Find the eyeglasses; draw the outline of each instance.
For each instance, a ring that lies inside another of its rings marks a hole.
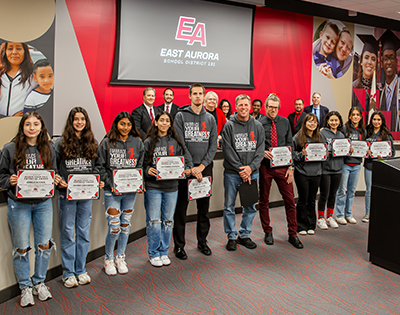
[[[268,109],[273,110],[278,110],[279,108],[280,107],[268,106],[267,105]]]
[[[396,56],[391,56],[389,57],[384,57],[382,58],[384,63],[393,62],[398,59],[397,58]]]

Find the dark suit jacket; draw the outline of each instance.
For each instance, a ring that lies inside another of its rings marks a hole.
[[[325,116],[329,113],[329,109],[326,107],[322,105],[320,105],[320,111],[319,124],[320,128],[322,127],[325,119]],[[304,109],[305,114],[312,113],[314,112],[312,111],[313,105],[309,105],[311,106],[306,106]]]
[[[170,112],[170,113],[173,119],[175,119],[175,117],[179,109],[179,106],[173,103],[172,102],[172,106]],[[166,104],[162,104],[158,106],[157,107],[159,111],[164,111],[164,105]]]
[[[303,123],[304,118],[307,114],[303,111],[300,116],[297,123],[296,128],[294,128],[294,124],[295,112],[292,113],[288,115],[288,118],[290,125],[293,137],[301,128]]]
[[[146,135],[149,128],[151,127],[152,123],[150,116],[144,104],[143,104],[138,107],[132,111],[132,113],[135,123],[136,127],[140,133],[143,139],[144,139]],[[154,119],[157,114],[160,108],[153,106]]]

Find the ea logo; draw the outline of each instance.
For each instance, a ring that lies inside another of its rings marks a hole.
[[[206,47],[206,31],[204,23],[199,23],[195,24],[196,19],[192,17],[188,17],[180,16],[178,25],[175,39],[180,40],[187,41],[187,45],[192,45],[196,42],[200,42],[202,47]],[[194,30],[192,29],[194,25]]]

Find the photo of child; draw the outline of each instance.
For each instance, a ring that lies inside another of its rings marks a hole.
[[[29,93],[25,101],[23,113],[30,111],[37,111],[47,103],[51,95],[54,81],[54,77],[53,70],[49,61],[45,59],[42,59],[37,61],[34,65],[33,70],[33,77],[34,81],[39,85]]]
[[[327,20],[322,23],[317,29],[314,36],[313,49],[313,60],[318,69],[321,74],[328,78],[333,79],[342,77],[350,67],[353,55],[353,39],[351,33],[341,22],[337,21]]]

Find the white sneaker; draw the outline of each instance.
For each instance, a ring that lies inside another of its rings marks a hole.
[[[112,258],[110,259],[105,259],[104,264],[104,268],[105,272],[108,276],[112,276],[117,274],[117,271],[115,266],[114,259]]]
[[[44,282],[38,284],[33,286],[33,290],[32,291],[33,295],[38,295],[40,301],[45,301],[50,298],[52,298],[52,296],[50,292],[49,287],[44,284]]]
[[[162,255],[160,258],[162,262],[163,266],[167,266],[171,264],[171,262],[168,256],[166,255]]]
[[[87,272],[82,274],[81,274],[77,277],[80,285],[85,285],[90,283],[91,282],[91,278],[89,274]]]
[[[318,218],[317,225],[320,229],[324,230],[328,229],[328,227],[326,222],[324,218],[320,218],[319,220]]]
[[[315,231],[310,229],[310,230],[307,231],[307,234],[312,235],[316,234],[315,233]]]
[[[124,274],[128,273],[129,270],[128,269],[127,264],[125,260],[125,256],[124,254],[120,256],[118,256],[116,257],[115,264],[117,267],[118,273],[120,274]]]
[[[353,216],[348,217],[344,218],[350,223],[352,224],[356,224],[357,222]]]
[[[327,224],[332,228],[338,228],[339,226],[333,217],[330,217],[326,219]]]
[[[32,292],[32,288],[30,287],[25,287],[21,292],[21,298],[20,303],[21,307],[25,307],[31,305],[35,305],[35,304]]]
[[[362,222],[367,223],[369,222],[369,217],[370,217],[369,213],[370,212],[366,213],[362,219]]]
[[[336,219],[337,223],[341,224],[342,225],[347,225],[347,222],[345,218],[343,217],[337,217]]]
[[[307,231],[303,230],[297,233],[300,235],[304,235],[302,236],[307,235]]]
[[[150,258],[149,261],[152,266],[157,267],[162,267],[163,265],[163,263],[160,257],[153,257],[155,258]]]
[[[64,286],[67,288],[71,288],[79,286],[78,285],[77,281],[75,276],[70,276],[61,280],[64,282]]]

